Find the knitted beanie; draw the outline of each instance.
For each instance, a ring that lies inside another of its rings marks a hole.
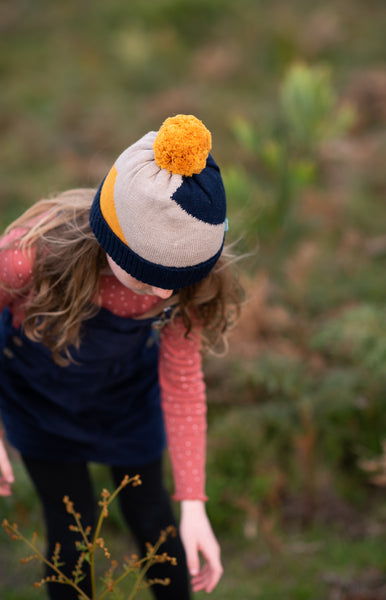
[[[200,281],[210,272],[221,254],[226,226],[226,207],[225,192],[219,168],[210,154],[211,144],[211,134],[200,120],[190,115],[179,115],[166,119],[158,132],[149,132],[121,154],[99,187],[90,211],[90,224],[96,238],[106,252],[122,269],[141,282],[165,289],[178,289]]]

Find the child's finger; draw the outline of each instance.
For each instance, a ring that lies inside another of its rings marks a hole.
[[[0,480],[0,496],[10,496],[12,493],[11,488],[9,483],[1,481],[1,478]]]
[[[6,451],[4,444],[2,439],[0,437],[0,470],[2,474],[2,478],[4,482],[10,483],[14,483],[14,477],[13,470]]]

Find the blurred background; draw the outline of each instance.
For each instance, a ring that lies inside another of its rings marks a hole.
[[[157,129],[166,117],[179,113],[196,114],[213,133],[213,153],[222,170],[228,198],[229,238],[244,257],[238,265],[247,295],[243,315],[231,337],[227,355],[205,357],[209,410],[208,475],[209,514],[223,549],[224,578],[212,595],[213,600],[320,600],[382,600],[386,598],[386,310],[386,178],[385,174],[386,118],[386,56],[385,51],[386,5],[384,0],[194,0],[91,0],[3,0],[0,5],[0,218],[1,230],[36,200],[71,187],[97,186],[119,153],[147,131]],[[41,573],[38,564],[18,565],[19,558],[29,553],[0,530],[0,587],[2,600],[31,600],[44,595],[31,587]],[[13,497],[0,499],[0,515],[18,523],[26,531],[41,530],[40,511],[17,456],[12,455],[17,477]],[[119,514],[113,511],[109,526],[115,553],[127,553],[127,535],[123,532]],[[94,468],[97,484],[106,485],[104,471]]]

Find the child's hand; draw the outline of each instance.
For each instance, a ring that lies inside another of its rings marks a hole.
[[[192,586],[194,592],[205,590],[208,594],[213,590],[222,576],[223,570],[221,563],[219,545],[215,537],[206,514],[204,502],[197,500],[186,500],[181,502],[181,518],[180,533],[184,545],[187,561],[189,571],[192,577]],[[201,552],[206,562],[200,568],[200,561],[199,552]]]
[[[0,481],[0,496],[7,496],[11,495],[11,485],[14,481],[14,477],[13,470],[8,457],[2,438],[2,435],[0,431],[0,474],[1,472]]]

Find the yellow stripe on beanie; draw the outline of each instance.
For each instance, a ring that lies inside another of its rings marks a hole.
[[[106,177],[102,187],[100,198],[100,208],[103,216],[110,228],[121,240],[121,241],[127,245],[127,243],[118,219],[115,208],[114,195],[114,188],[118,173],[115,164],[111,169]]]

